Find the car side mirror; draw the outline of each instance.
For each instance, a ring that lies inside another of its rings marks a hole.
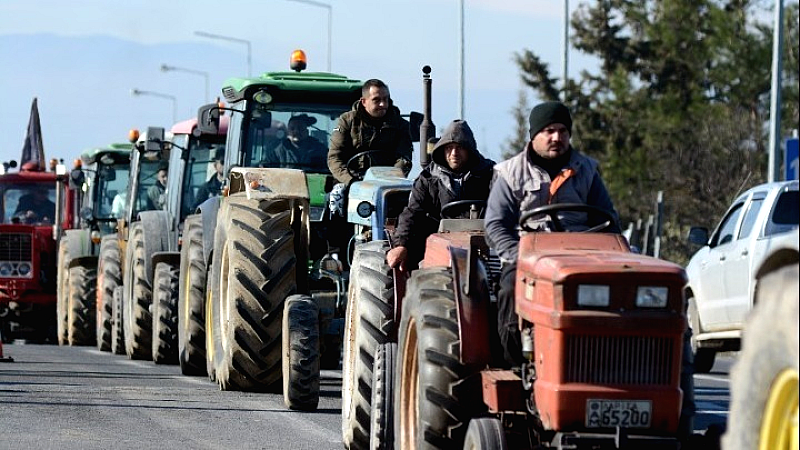
[[[689,232],[688,237],[688,242],[698,245],[703,246],[707,245],[709,240],[709,236],[708,229],[704,227],[692,227]]]

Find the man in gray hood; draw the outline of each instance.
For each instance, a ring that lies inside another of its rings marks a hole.
[[[400,215],[397,228],[393,236],[393,248],[387,253],[387,262],[390,267],[398,267],[403,270],[413,268],[423,258],[425,242],[428,236],[438,230],[442,207],[448,203],[460,200],[487,200],[495,162],[481,155],[477,148],[473,133],[465,120],[454,120],[447,126],[432,152],[431,163],[419,175],[413,185],[408,205]],[[457,217],[467,217],[469,212],[465,207]]]

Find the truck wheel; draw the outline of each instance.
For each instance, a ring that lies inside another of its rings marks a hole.
[[[386,263],[385,256],[390,247],[387,241],[372,241],[358,245],[355,250],[351,267],[344,337],[342,412],[343,420],[343,436],[346,447],[364,449],[369,446],[371,405],[374,355],[379,346],[389,341],[389,336],[397,329],[394,320],[394,284],[391,270]]]
[[[153,361],[157,364],[177,364],[177,319],[178,281],[178,268],[171,264],[164,262],[160,262],[155,266],[152,317],[152,349]]]
[[[58,345],[68,345],[68,327],[67,323],[68,319],[69,289],[69,268],[70,256],[68,250],[68,236],[64,235],[59,243],[58,256],[57,287],[56,325],[57,327],[57,339]]]
[[[743,333],[742,349],[731,373],[731,402],[727,429],[722,441],[723,449],[766,449],[789,448],[793,438],[797,444],[798,396],[798,375],[800,371],[800,341],[797,330],[797,319],[799,311],[798,279],[800,272],[798,265],[794,264],[771,272],[758,281],[754,308],[748,318]]]
[[[296,291],[296,261],[293,229],[290,223],[293,212],[288,200],[252,200],[228,197],[228,206],[220,211],[218,228],[225,226],[224,238],[217,271],[218,283],[218,299],[214,308],[213,326],[220,339],[221,349],[215,369],[217,382],[222,390],[280,391],[282,373],[281,336],[284,299]]]
[[[504,450],[508,448],[506,441],[503,426],[498,418],[490,417],[471,419],[468,427],[463,448],[465,450]]]
[[[68,343],[72,346],[95,345],[96,292],[97,284],[97,267],[77,265],[69,269],[69,293],[67,326],[68,324]]]
[[[182,374],[191,376],[206,375],[205,326],[205,301],[206,265],[203,256],[203,231],[200,215],[193,215],[186,218],[184,226],[183,244],[181,250],[181,257],[178,304],[178,348],[179,362]]]
[[[375,356],[373,375],[370,420],[370,450],[390,450],[394,448],[393,418],[394,376],[397,344],[393,342],[387,342],[379,346],[376,351]]]
[[[130,359],[147,360],[152,359],[152,317],[149,309],[152,304],[152,288],[146,272],[146,260],[150,255],[146,248],[145,236],[141,222],[134,222],[129,229],[130,236],[126,251],[126,271],[128,271],[130,284],[125,286],[126,295],[123,299],[124,310],[123,317],[126,353]]]
[[[696,338],[702,331],[698,312],[695,299],[691,296],[688,300],[688,312],[689,320],[692,331],[691,345],[694,361],[694,369],[695,373],[709,373],[713,367],[715,360],[716,352],[714,349],[702,348],[698,348]]]
[[[101,240],[98,263],[98,287],[96,296],[97,302],[97,309],[96,338],[99,351],[111,351],[113,312],[113,298],[114,292],[121,283],[121,263],[119,246],[116,233],[104,236]]]
[[[112,323],[111,346],[111,353],[118,355],[126,355],[125,346],[123,316],[123,286],[118,286],[114,291],[112,298]]]
[[[316,304],[311,296],[294,294],[287,298],[284,306],[282,336],[282,349],[283,353],[282,368],[284,402],[288,408],[297,410],[310,411],[316,410],[319,402],[320,384],[320,339],[318,318],[319,312]]]
[[[461,447],[470,419],[483,413],[485,409],[481,400],[480,368],[467,366],[460,362],[460,332],[454,292],[453,276],[448,268],[430,268],[415,270],[410,279],[404,300],[397,355],[395,402],[396,411],[394,431],[397,447],[401,449],[440,449]],[[489,343],[489,335],[484,342]]]

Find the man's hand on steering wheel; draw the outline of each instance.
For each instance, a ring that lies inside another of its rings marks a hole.
[[[560,232],[567,231],[564,226],[558,213],[565,212],[582,212],[594,215],[599,216],[601,221],[598,225],[590,226],[588,229],[579,231],[585,233],[607,231],[613,229],[615,219],[611,213],[605,210],[590,205],[575,203],[563,203],[561,204],[553,204],[538,207],[521,215],[519,222],[520,227],[525,231],[538,231],[531,227],[528,223],[530,219],[536,216],[545,216],[549,218],[553,226],[553,231]]]

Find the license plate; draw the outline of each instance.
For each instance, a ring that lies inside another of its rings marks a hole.
[[[651,401],[631,400],[604,400],[588,399],[586,406],[586,426],[589,428],[612,428],[616,427],[631,428],[649,428],[652,416],[651,407]]]

